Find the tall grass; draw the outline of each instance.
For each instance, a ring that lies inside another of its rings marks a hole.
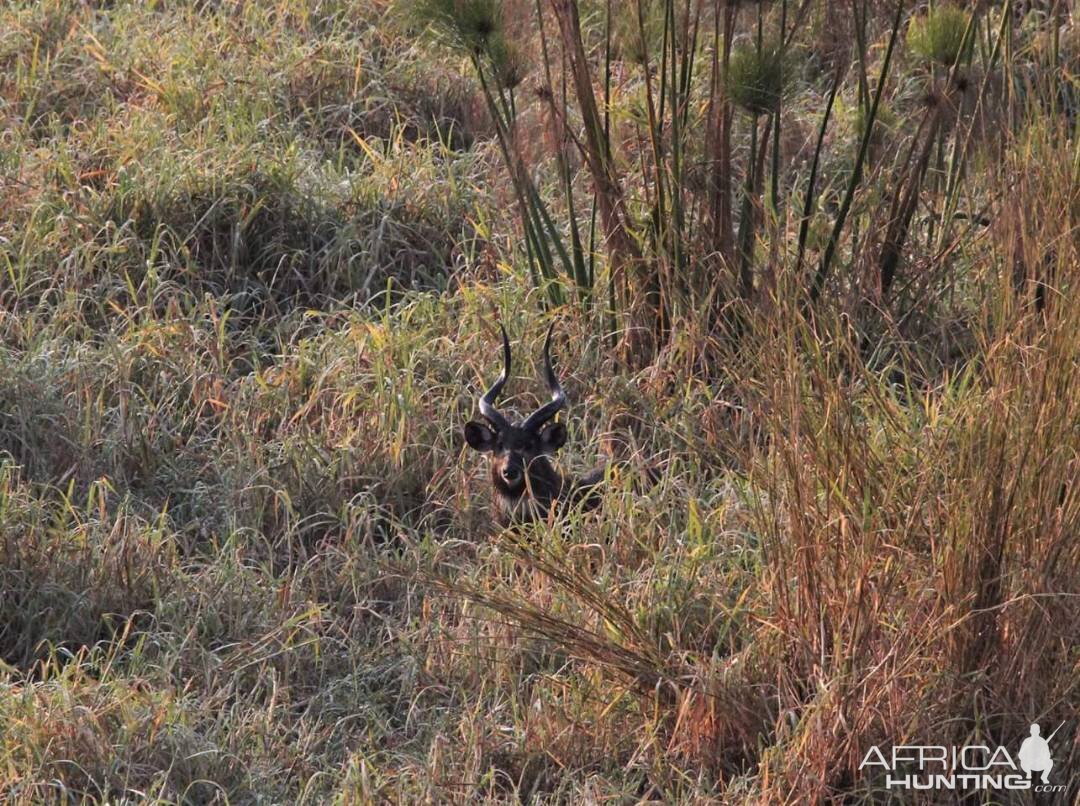
[[[1077,700],[1080,581],[1078,462],[1080,152],[1074,132],[1076,25],[1058,13],[884,3],[513,2],[446,0],[424,6],[446,48],[420,37],[413,3],[307,0],[255,3],[48,3],[7,3],[0,14],[0,802],[20,803],[471,802],[882,803],[891,793],[858,763],[869,745],[977,743],[1015,748],[1031,723],[1072,725]],[[544,395],[536,371],[546,325],[555,322],[571,439],[558,460],[569,474],[614,454],[601,511],[507,532],[492,527],[488,476],[459,436],[497,362],[496,312],[516,339],[506,406],[524,412]],[[1053,779],[1075,798],[1080,744],[1055,742]]]
[[[790,222],[776,219],[763,231],[763,190],[769,172],[769,209],[775,218],[794,186],[781,158],[782,98],[807,78],[796,42],[809,17],[805,8],[789,16],[786,2],[766,10],[764,4],[647,2],[603,9],[605,31],[616,31],[590,59],[576,3],[537,4],[530,21],[527,8],[504,12],[501,3],[467,4],[417,3],[416,20],[431,23],[469,56],[496,117],[502,109],[503,153],[518,196],[528,254],[540,257],[538,279],[557,276],[550,255],[560,255],[565,276],[573,278],[587,303],[612,302],[625,327],[625,345],[647,354],[663,346],[674,321],[689,315],[711,297],[718,312],[734,297],[753,307],[768,303]],[[947,5],[910,21],[907,40],[913,50],[949,72],[944,86],[928,85],[929,109],[899,173],[890,222],[879,260],[880,292],[889,293],[925,175],[932,179],[929,191],[943,202],[928,237],[946,249],[947,210],[956,211],[964,152],[954,137],[947,182],[943,159],[948,148],[943,119],[956,113],[970,92],[973,44],[984,19]],[[514,52],[525,52],[530,39],[539,39],[537,77],[541,103],[552,105],[559,141],[575,144],[589,175],[604,234],[603,242],[608,274],[585,273],[578,213],[563,151],[558,151],[570,247],[525,167],[516,122],[525,106],[510,93],[503,101],[492,95],[499,55],[509,47],[502,14],[517,14]],[[845,197],[833,219],[826,248],[804,291],[815,306],[825,288],[838,249],[849,239],[854,260],[861,217],[848,218],[862,187],[862,177],[897,39],[906,21],[904,3],[896,5],[872,99],[867,67],[871,62],[870,6],[857,3],[854,26],[861,129]],[[626,120],[624,135],[613,142],[610,115],[623,97],[637,111]],[[741,148],[733,152],[734,109],[747,112]],[[559,112],[554,99],[567,99],[566,85],[573,87],[578,119]],[[480,7],[485,18],[483,42],[468,39]],[[995,69],[999,45],[982,57],[985,74]],[[805,225],[820,215],[815,205],[803,205]],[[612,285],[606,294],[589,286],[604,275]],[[741,175],[741,200],[734,204],[732,177]],[[552,17],[559,33],[558,40],[545,36]],[[612,64],[622,77],[618,86],[611,88]],[[594,87],[605,87],[602,115]],[[817,150],[825,144],[826,119]],[[939,165],[929,171],[936,150]]]

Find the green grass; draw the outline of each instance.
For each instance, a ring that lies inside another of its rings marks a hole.
[[[803,60],[783,103],[778,185],[800,202],[763,211],[751,245],[757,293],[738,307],[737,337],[717,324],[708,305],[681,310],[656,355],[634,370],[610,352],[605,310],[551,305],[548,287],[533,287],[499,143],[465,61],[431,46],[402,6],[351,0],[119,3],[48,0],[0,9],[0,800],[6,803],[885,802],[882,781],[857,769],[870,744],[1001,743],[1014,750],[1032,722],[1074,725],[1080,686],[1079,304],[1080,151],[1057,102],[1075,96],[1075,81],[1018,40],[982,100],[957,117],[947,206],[929,183],[914,215],[891,299],[875,296],[877,251],[926,99],[921,56],[898,46],[861,184],[853,190],[821,305],[808,315],[794,261],[804,189],[833,72],[816,6],[787,57]],[[486,467],[460,436],[498,362],[496,318],[506,324],[516,352],[507,405],[524,412],[544,397],[538,359],[548,322],[556,322],[555,361],[571,401],[562,469],[581,473],[609,452],[628,460],[610,477],[601,512],[512,532],[492,527]],[[519,146],[559,227],[573,201],[588,234],[591,184],[579,160],[558,165],[545,138],[534,51],[515,29],[531,71],[518,93]],[[611,95],[611,137],[628,175],[667,147],[643,138],[640,31],[627,27]],[[844,198],[865,122],[854,69],[838,89],[845,114],[821,136],[814,211],[832,217]],[[685,181],[692,190],[704,150],[704,100],[688,91]],[[1055,743],[1055,775],[1076,796],[1080,743]],[[869,76],[876,79],[893,12],[870,18]],[[581,4],[591,56],[604,66],[601,5]],[[806,267],[821,257],[832,218],[811,222]],[[648,216],[650,185],[632,186],[628,216]],[[737,120],[731,150],[742,173],[751,135]],[[991,50],[999,7],[976,33],[974,53]],[[714,265],[689,237],[686,272]],[[646,37],[663,39],[663,17],[649,4]],[[1077,58],[1070,26],[1059,42],[1061,61]],[[747,5],[738,30],[755,31],[757,6]],[[961,212],[944,236],[941,209]],[[656,484],[643,483],[647,463],[662,469]]]
[[[962,54],[969,15],[956,5],[941,4],[922,17],[913,19],[908,30],[908,42],[911,49],[930,62],[936,63],[946,68],[952,67]]]

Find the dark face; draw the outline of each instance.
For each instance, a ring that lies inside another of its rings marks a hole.
[[[565,444],[567,436],[566,428],[562,423],[552,422],[535,431],[512,426],[496,430],[486,424],[472,420],[464,426],[464,436],[469,446],[480,452],[490,454],[493,480],[505,495],[519,496],[526,490],[526,475],[535,460],[539,459],[546,463],[546,459]]]

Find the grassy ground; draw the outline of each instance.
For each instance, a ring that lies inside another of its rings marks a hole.
[[[465,65],[417,36],[396,7],[356,0],[114,2],[7,2],[0,13],[0,801],[15,802],[321,803],[326,802],[884,802],[881,780],[857,768],[869,745],[983,743],[1016,747],[1032,721],[1066,726],[1053,748],[1066,799],[1080,788],[1080,297],[1080,151],[1063,115],[1021,104],[1024,120],[1008,138],[987,136],[973,153],[964,207],[989,215],[945,254],[914,244],[903,289],[909,312],[856,336],[843,303],[808,323],[780,275],[733,345],[690,311],[653,362],[633,371],[611,357],[600,318],[574,305],[544,312],[544,293],[531,285],[491,124]],[[497,313],[516,342],[510,405],[525,411],[542,395],[535,364],[547,322],[557,321],[556,359],[572,403],[562,468],[581,472],[618,442],[633,459],[608,484],[601,516],[575,516],[517,534],[492,528],[485,470],[460,437],[481,386],[497,372]],[[792,96],[785,156],[793,185],[805,175],[827,86],[808,74]],[[860,126],[847,84],[823,154],[822,185],[840,195]],[[890,174],[874,167],[856,207],[866,233],[880,230]],[[888,98],[899,129],[920,91],[902,76]],[[828,19],[810,27],[810,64],[830,56]],[[645,459],[664,468],[657,485],[640,485]],[[1067,23],[1061,47],[1075,59],[1077,30]],[[812,231],[809,248],[816,256],[828,231]],[[844,272],[865,271],[853,247]]]

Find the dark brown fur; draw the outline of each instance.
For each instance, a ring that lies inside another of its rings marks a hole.
[[[496,430],[483,423],[473,421],[465,426],[465,438],[469,445],[478,451],[489,454],[490,472],[494,502],[499,523],[503,526],[547,518],[552,511],[564,508],[590,510],[596,508],[600,501],[599,486],[604,477],[604,466],[599,467],[579,478],[565,478],[553,465],[551,457],[566,441],[566,427],[559,423],[549,423],[536,432],[513,426]]]
[[[543,350],[543,373],[552,398],[519,423],[513,424],[496,406],[497,398],[510,376],[512,355],[506,330],[500,326],[502,338],[503,368],[500,378],[479,398],[479,409],[486,422],[470,421],[464,426],[464,437],[469,446],[480,452],[489,454],[492,486],[498,522],[505,525],[546,518],[555,511],[566,508],[594,509],[599,503],[599,485],[605,475],[601,467],[578,479],[563,477],[552,464],[551,457],[565,444],[567,437],[566,426],[553,420],[567,405],[566,397],[552,365],[550,351],[553,327],[549,327]]]

